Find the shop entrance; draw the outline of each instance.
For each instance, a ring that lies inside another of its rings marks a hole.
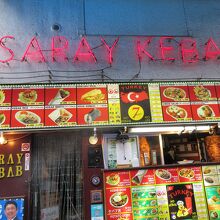
[[[81,170],[82,166],[81,154],[81,138],[78,132],[50,133],[35,134],[33,138],[32,159],[32,164],[31,187],[32,209],[31,220],[46,220],[50,219],[57,220],[62,220],[83,219],[82,202],[82,174]]]

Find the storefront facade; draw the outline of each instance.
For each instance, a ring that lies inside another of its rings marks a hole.
[[[219,6],[216,1],[200,3],[198,0],[190,3],[183,1],[155,2],[151,1],[125,2],[78,1],[50,1],[46,3],[26,0],[19,4],[15,1],[0,3],[0,7],[5,9],[1,12],[0,61],[1,87],[0,94],[1,130],[9,143],[3,143],[4,150],[1,154],[0,183],[2,191],[0,197],[3,208],[7,201],[16,200],[19,212],[18,217],[22,219],[83,219],[87,220],[112,219],[144,219],[143,208],[134,198],[132,193],[144,187],[148,190],[149,186],[157,190],[165,187],[170,196],[185,187],[193,196],[194,202],[190,218],[207,219],[214,215],[212,209],[208,203],[202,211],[198,207],[200,199],[198,193],[202,190],[205,196],[211,196],[218,187],[217,180],[207,185],[204,174],[205,166],[216,166],[209,177],[218,179],[218,162],[207,153],[203,140],[215,128],[217,132],[220,115],[219,45],[218,16],[217,10]],[[170,151],[170,145],[175,146],[175,163],[184,159],[217,163],[190,165],[180,168],[177,164],[166,168],[168,174],[176,178],[176,182],[160,182],[157,173],[161,170],[165,172],[160,165],[168,165],[166,152]],[[160,208],[154,204],[148,219],[168,219],[178,215],[169,207],[162,208],[170,214],[159,215]],[[141,136],[149,141],[151,156],[141,157]],[[136,154],[130,159],[121,151],[129,142],[136,150]],[[196,179],[186,181],[179,173],[189,166]],[[119,204],[114,196],[121,190],[128,194],[126,204]],[[109,160],[109,150],[114,151],[117,147],[119,157]],[[132,179],[138,172],[142,174],[140,184],[133,183]],[[94,145],[88,142],[91,135],[98,136],[98,142]],[[120,178],[111,182],[112,175]],[[12,191],[10,185],[18,186]],[[181,138],[181,144],[174,142]],[[157,204],[161,203],[161,198],[156,200]],[[182,152],[189,154],[181,157]],[[187,152],[181,149],[186,146]],[[149,172],[147,177],[146,172],[147,166]],[[4,209],[1,210],[4,219]],[[181,200],[182,195],[176,200]],[[133,18],[131,22],[131,11]]]

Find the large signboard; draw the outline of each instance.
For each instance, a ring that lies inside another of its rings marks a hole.
[[[140,220],[156,220],[163,219],[172,220],[195,219],[205,220],[209,219],[205,191],[205,180],[202,174],[202,168],[199,166],[182,166],[184,167],[152,169],[136,169],[120,171],[104,171],[105,210],[105,215],[107,220],[112,219]],[[217,197],[219,188],[215,186],[206,190],[208,197],[216,199],[216,204],[209,205],[211,215],[218,215],[218,199]],[[216,213],[212,214],[214,209]]]
[[[113,125],[121,125],[159,123],[194,122],[199,121],[218,121],[220,118],[220,97],[219,88],[220,82],[174,82],[166,83],[155,82],[153,83],[106,83],[70,84],[6,85],[0,86],[0,129],[16,129],[33,128],[40,129],[54,127],[92,126]]]

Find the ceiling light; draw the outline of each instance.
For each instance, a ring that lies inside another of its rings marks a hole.
[[[6,144],[7,144],[8,140],[7,142],[7,138],[6,140],[2,131],[0,134],[0,143],[1,145]]]
[[[93,145],[97,144],[98,140],[97,133],[96,132],[96,128],[94,128],[93,133],[94,134],[89,137],[89,143]]]

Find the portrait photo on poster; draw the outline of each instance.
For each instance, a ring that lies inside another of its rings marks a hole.
[[[0,220],[23,220],[24,218],[24,198],[22,197],[10,197],[12,198],[6,197],[8,198],[0,198]]]

